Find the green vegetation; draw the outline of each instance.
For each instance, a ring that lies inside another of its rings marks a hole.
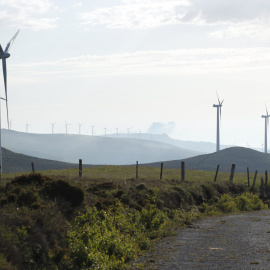
[[[215,215],[221,213],[266,209],[267,205],[260,199],[256,193],[258,186],[251,193],[246,183],[246,174],[235,174],[235,183],[229,183],[229,173],[220,174],[217,182],[213,184],[214,172],[186,171],[187,182],[180,182],[180,170],[164,170],[163,180],[159,180],[159,169],[144,167],[139,170],[139,179],[134,178],[136,168],[129,166],[105,166],[83,169],[84,178],[77,178],[78,170],[50,171],[41,174],[15,175],[4,175],[0,188],[0,269],[130,269],[134,264],[135,259],[154,244],[157,240],[174,233],[174,229],[191,224],[195,220],[205,215]]]

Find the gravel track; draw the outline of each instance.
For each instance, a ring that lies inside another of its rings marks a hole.
[[[219,217],[215,217],[207,218],[195,223],[191,226],[178,231],[176,236],[166,238],[158,243],[151,252],[140,259],[140,262],[146,262],[146,269],[164,270],[183,269],[270,269],[270,210],[244,213]]]

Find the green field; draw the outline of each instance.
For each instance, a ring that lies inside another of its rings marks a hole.
[[[83,168],[82,175],[82,180],[96,180],[117,181],[125,180],[136,179],[136,166],[98,166],[100,167],[87,168]],[[213,182],[215,175],[215,171],[207,171],[189,170],[185,170],[185,180],[195,182],[193,181]],[[160,169],[152,167],[139,167],[138,172],[138,181],[145,180],[150,181],[155,180],[160,181]],[[79,178],[78,175],[79,175],[78,168],[72,169],[57,170],[41,171],[36,171],[43,175],[52,176],[63,177],[67,179],[73,179]],[[170,180],[181,181],[181,169],[163,169],[163,175],[161,183]],[[233,183],[243,184],[247,184],[247,173],[234,173]],[[229,181],[230,177],[230,172],[219,172],[217,178],[217,182]],[[21,175],[21,173],[5,173],[1,176],[3,180],[7,179],[11,179],[17,176]],[[254,176],[254,172],[250,172],[250,184],[252,184]],[[258,173],[257,178],[258,183],[261,177],[265,178],[265,175],[261,173]]]

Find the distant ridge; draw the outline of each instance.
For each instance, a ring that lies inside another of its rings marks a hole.
[[[11,130],[2,129],[2,146],[14,152],[45,159],[56,160],[64,162],[75,163],[81,158],[84,164],[107,165],[123,165],[134,164],[137,160],[141,163],[154,162],[161,160],[169,160],[186,158],[202,154],[202,152],[182,148],[166,143],[136,138],[116,138],[101,136],[80,135],[68,134],[38,134],[19,132]]]
[[[187,169],[204,170],[208,171],[212,171],[216,170],[218,164],[220,165],[219,170],[225,172],[231,170],[231,166],[233,163],[236,164],[235,172],[246,172],[248,166],[250,171],[258,170],[260,172],[270,171],[270,154],[266,154],[252,149],[241,147],[232,147],[210,154],[201,155],[194,157],[180,160],[164,161],[164,168],[180,168],[180,162],[185,160],[185,165]],[[151,164],[146,164],[144,165],[157,167],[160,166],[160,163],[153,163]]]

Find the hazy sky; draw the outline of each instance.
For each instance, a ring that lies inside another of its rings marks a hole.
[[[79,123],[84,123],[80,130],[84,134],[91,134],[92,125],[96,135],[103,134],[105,126],[108,133],[123,132],[127,132],[127,127],[131,127],[130,132],[146,132],[150,126],[153,133],[153,122],[164,123],[164,131],[170,132],[171,137],[187,140],[216,142],[216,109],[212,107],[217,101],[216,90],[222,100],[224,99],[221,124],[221,143],[258,147],[262,147],[264,135],[264,120],[260,116],[265,113],[265,103],[270,108],[270,0],[96,0],[70,1],[34,0],[0,0],[0,42],[3,48],[19,28],[21,30],[10,51],[11,56],[8,60],[8,85],[10,118],[12,119],[12,130],[25,131],[27,122],[31,133],[51,133],[51,122],[55,122],[55,133],[65,133],[65,121],[71,124],[68,128],[69,133],[79,133]],[[4,104],[2,102],[2,120],[6,119]],[[1,75],[0,91],[3,96],[3,80]],[[162,124],[158,124],[158,131],[162,131]],[[4,121],[3,127],[8,127]]]

